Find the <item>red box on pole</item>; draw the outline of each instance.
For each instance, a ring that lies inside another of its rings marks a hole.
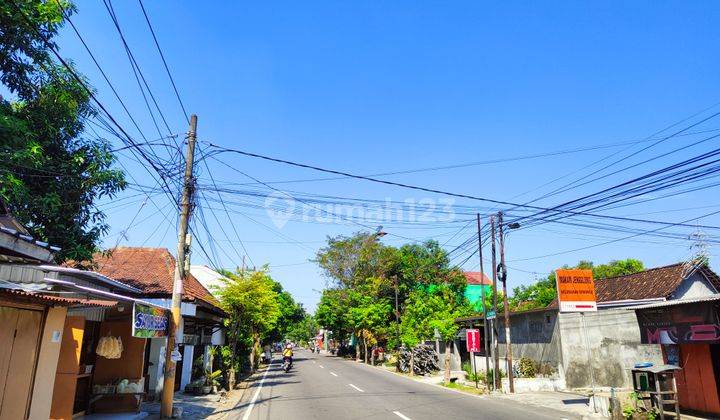
[[[475,353],[480,352],[481,348],[481,342],[480,333],[478,329],[466,329],[466,347],[467,351]]]

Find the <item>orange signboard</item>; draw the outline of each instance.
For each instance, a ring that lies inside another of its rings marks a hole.
[[[558,269],[556,272],[556,278],[559,304],[561,312],[572,312],[597,311],[595,287],[593,277],[592,270],[586,269]]]

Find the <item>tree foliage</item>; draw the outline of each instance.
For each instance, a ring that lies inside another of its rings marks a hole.
[[[254,370],[256,363],[255,356],[261,341],[272,331],[281,315],[280,301],[279,295],[276,291],[276,283],[268,274],[266,268],[258,271],[239,270],[233,273],[229,272],[223,272],[225,277],[221,279],[222,284],[214,289],[223,309],[228,315],[226,323],[231,350],[232,366],[237,369],[239,365],[238,355],[242,349],[249,351],[248,359],[250,363],[250,368]]]
[[[83,135],[86,120],[94,116],[87,90],[62,67],[57,66],[51,59],[44,38],[51,40],[63,23],[62,7],[70,14],[75,8],[67,1],[18,0],[0,4],[0,80],[16,98],[11,101],[0,98],[0,195],[16,218],[37,238],[63,248],[56,256],[58,262],[73,260],[79,265],[88,265],[98,248],[97,243],[108,230],[104,213],[95,206],[96,201],[104,197],[112,197],[126,186],[122,172],[112,169],[115,159],[107,142],[100,139],[90,139]],[[16,4],[23,10],[17,11]]]
[[[455,328],[454,315],[465,312],[468,307],[464,294],[466,281],[461,270],[451,265],[446,252],[434,240],[419,244],[407,244],[398,248],[384,245],[365,232],[350,237],[342,236],[329,239],[327,245],[318,252],[316,260],[330,281],[331,287],[324,290],[315,313],[315,318],[319,325],[332,330],[334,338],[345,339],[352,335],[362,341],[363,346],[384,343],[391,347],[404,343],[413,344],[423,339],[432,339],[435,326],[441,329],[444,337],[452,335]],[[410,326],[422,318],[413,314],[423,313],[426,308],[435,315],[424,318],[433,322],[431,329],[425,323],[416,330]],[[397,339],[394,308],[396,288],[400,317],[402,321],[400,343]]]

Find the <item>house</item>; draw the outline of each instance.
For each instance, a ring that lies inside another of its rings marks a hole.
[[[109,374],[120,361],[120,366],[130,366],[121,361],[143,354],[138,346],[139,353],[128,348],[121,359],[110,362],[99,360],[95,362],[93,341],[84,339],[92,335],[85,327],[88,320],[96,320],[98,328],[105,318],[105,312],[118,307],[132,306],[136,300],[130,296],[138,290],[96,273],[52,264],[53,254],[59,249],[34,239],[0,204],[0,323],[5,327],[0,330],[0,339],[4,345],[0,347],[0,418],[29,418],[33,419],[70,418],[77,412],[82,412],[89,401],[93,380]],[[122,327],[130,331],[131,322],[128,315]],[[144,339],[136,342],[144,346]],[[127,343],[132,344],[134,340],[128,339]]]
[[[571,389],[601,387],[613,387],[626,388],[632,386],[629,369],[637,362],[663,363],[660,347],[642,344],[640,332],[633,308],[648,304],[710,296],[717,293],[720,288],[720,278],[706,266],[686,274],[683,263],[649,269],[638,273],[595,281],[598,311],[581,313],[560,313],[557,301],[552,302],[548,307],[510,314],[513,360],[528,358],[537,362],[556,379],[551,387],[558,389]],[[502,316],[496,320],[494,329],[498,336],[500,358],[505,358],[505,335],[504,320]],[[466,326],[482,327],[482,316],[475,316],[456,320]],[[483,360],[476,365],[484,368],[485,364]]]
[[[482,310],[482,296],[491,296],[493,281],[483,273],[479,272],[464,272],[464,277],[465,275],[467,285],[465,291],[465,296],[476,311],[481,312]]]
[[[221,328],[225,314],[220,307],[219,303],[192,273],[188,273],[183,286],[183,299],[181,305],[182,320],[179,330],[178,350],[182,356],[181,361],[177,361],[175,390],[181,389],[202,374],[203,369],[193,369],[194,365],[205,366],[210,362],[209,346],[223,344],[222,337],[218,332]],[[173,283],[176,261],[174,256],[165,248],[129,247],[118,247],[108,254],[99,254],[93,259],[98,266],[97,272],[139,289],[144,300],[165,308],[170,308],[172,299]],[[146,355],[148,382],[148,392],[158,395],[162,391],[166,338],[150,338],[150,348]]]

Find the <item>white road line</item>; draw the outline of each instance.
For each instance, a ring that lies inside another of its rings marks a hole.
[[[311,363],[316,364],[316,361],[314,360],[311,361],[313,362]]]
[[[333,372],[330,372],[330,374],[336,377],[339,376],[335,373]]]
[[[404,415],[398,411],[393,411],[393,413],[399,417],[404,420],[411,420],[410,418]]]
[[[259,384],[258,388],[253,396],[249,405],[243,416],[242,420],[248,420],[256,402],[261,390],[266,377],[270,369],[270,365],[268,365],[265,371]]]
[[[320,365],[317,365],[322,369],[324,369],[324,366]]]
[[[349,386],[360,392],[364,392],[363,390],[352,384],[349,384]]]

